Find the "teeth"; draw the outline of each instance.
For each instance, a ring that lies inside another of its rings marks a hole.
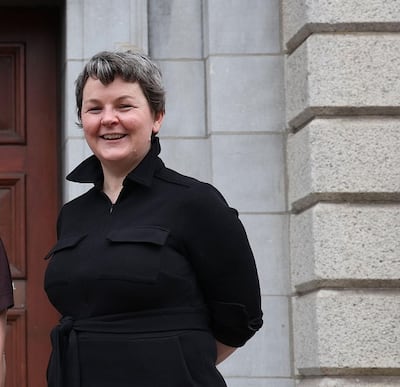
[[[123,134],[105,134],[107,135],[103,135],[102,137],[107,140],[114,140],[122,138],[126,135]]]

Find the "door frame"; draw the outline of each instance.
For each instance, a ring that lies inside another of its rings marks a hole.
[[[11,55],[21,60],[16,67],[25,71],[20,85],[14,87],[23,95],[16,116],[15,134],[0,145],[0,163],[1,183],[9,186],[10,200],[15,207],[16,219],[12,219],[12,229],[13,237],[9,238],[8,249],[13,278],[15,306],[8,313],[8,335],[6,343],[7,365],[8,365],[6,387],[31,387],[44,386],[47,364],[50,353],[50,331],[57,322],[59,316],[49,302],[43,288],[44,273],[47,263],[44,258],[56,239],[56,221],[61,202],[60,167],[61,90],[62,22],[61,7],[2,7],[4,2],[0,1],[0,16],[5,22],[0,32],[1,39],[21,50]],[[7,178],[6,161],[12,171]]]

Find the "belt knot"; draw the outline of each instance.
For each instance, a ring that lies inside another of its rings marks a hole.
[[[64,335],[68,335],[71,331],[73,328],[74,323],[74,319],[72,317],[68,316],[64,316],[60,321],[59,330],[60,334]]]

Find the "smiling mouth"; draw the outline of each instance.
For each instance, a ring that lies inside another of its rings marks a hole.
[[[99,137],[103,138],[101,139],[110,140],[118,140],[126,136],[125,134],[106,134]]]

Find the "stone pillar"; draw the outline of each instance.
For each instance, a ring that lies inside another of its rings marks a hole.
[[[99,51],[108,50],[133,48],[148,52],[148,25],[147,0],[120,0],[116,2],[105,0],[65,0],[65,50],[62,69],[62,75],[64,84],[63,97],[62,125],[63,129],[62,148],[64,164],[63,169],[63,177],[85,158],[92,153],[83,138],[82,130],[76,126],[74,83],[86,60]],[[87,190],[91,185],[70,183],[66,182],[64,188],[63,200],[68,201]]]
[[[293,297],[293,334],[295,374],[301,387],[344,386],[400,386],[400,105],[400,7],[398,1],[356,0],[283,0],[283,39],[286,50],[286,107],[288,131],[287,158],[288,165],[289,205],[291,209],[290,245]]]
[[[283,59],[280,42],[280,0],[253,0],[249,2],[240,0],[149,0],[149,52],[161,65],[167,91],[167,103],[166,114],[160,134],[163,159],[167,166],[215,185],[225,197],[230,205],[239,211],[255,255],[260,278],[265,325],[245,347],[238,350],[218,367],[230,387],[292,387],[289,330],[289,266],[287,250],[288,217],[285,196],[285,184],[284,145],[285,141]]]

